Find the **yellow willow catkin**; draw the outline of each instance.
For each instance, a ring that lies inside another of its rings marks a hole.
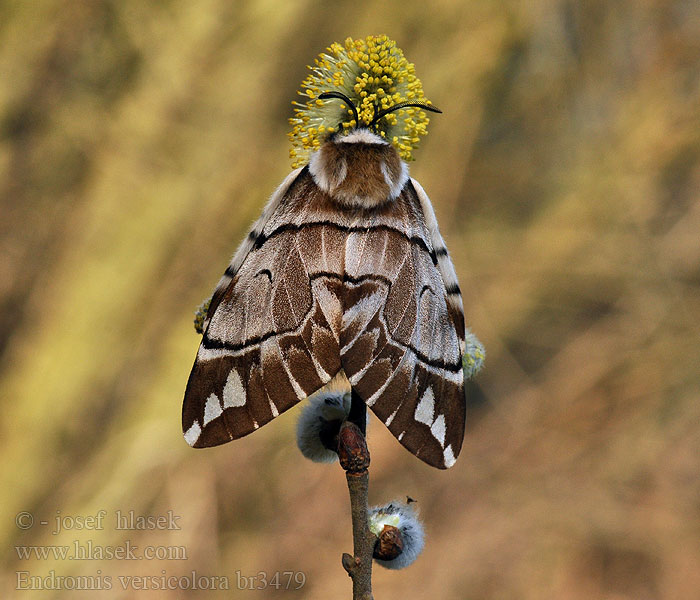
[[[356,40],[347,38],[343,45],[335,42],[308,67],[311,71],[302,84],[299,94],[305,100],[293,102],[295,115],[289,120],[292,127],[289,137],[292,144],[290,155],[294,168],[307,164],[311,152],[319,148],[326,137],[341,128],[345,130],[358,126],[367,126],[377,112],[407,100],[431,104],[425,98],[420,80],[415,75],[414,65],[408,62],[394,41],[382,35]],[[394,145],[402,158],[407,161],[412,160],[412,152],[418,146],[419,138],[427,133],[428,118],[426,112],[417,107],[408,107],[386,115],[376,125],[376,132]],[[319,100],[318,95],[330,91],[338,91],[347,96],[356,106],[360,123],[355,123],[351,108],[339,100]]]

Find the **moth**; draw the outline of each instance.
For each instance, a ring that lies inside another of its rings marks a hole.
[[[375,131],[376,123],[391,112],[412,106],[440,112],[431,105],[406,101],[377,112],[369,126],[362,123],[350,98],[339,92],[325,92],[319,99],[344,101],[354,113],[355,127],[331,134],[311,156],[307,165],[291,172],[273,194],[260,217],[238,249],[217,286],[204,319],[203,336],[186,389],[182,414],[183,436],[193,448],[215,446],[249,434],[318,390],[343,370],[355,392],[410,452],[430,465],[441,469],[453,466],[462,446],[465,423],[465,402],[462,358],[465,348],[465,323],[458,281],[430,201],[420,184],[409,176],[408,167],[394,147]]]

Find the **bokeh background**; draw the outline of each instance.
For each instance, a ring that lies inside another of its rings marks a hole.
[[[700,589],[700,6],[696,0],[605,0],[319,2],[294,0],[46,1],[0,1],[0,492],[1,598],[113,598],[350,597],[350,582],[340,565],[341,553],[351,549],[348,494],[340,467],[313,465],[300,456],[294,442],[295,409],[248,438],[214,449],[194,451],[181,440],[180,414],[183,391],[199,341],[192,328],[193,310],[211,291],[233,251],[273,190],[289,171],[287,121],[307,64],[331,42],[383,32],[397,41],[415,67],[429,98],[441,108],[410,169],[430,195],[459,275],[469,324],[488,348],[486,367],[471,390],[466,441],[458,464],[446,473],[433,470],[408,454],[376,419],[370,426],[372,504],[410,495],[418,501],[428,536],[426,549],[414,566],[399,573],[374,567],[375,598],[514,599],[692,599]],[[185,547],[188,560],[20,559],[15,546],[87,544]],[[231,591],[124,591],[117,577],[188,575],[229,576]],[[110,576],[112,591],[16,591],[19,570],[34,576]],[[252,575],[302,571],[307,581],[301,590],[237,591],[237,575]],[[115,511],[179,516],[180,530],[117,531]],[[69,530],[53,535],[55,516],[93,516],[107,510],[103,530]],[[34,527],[21,530],[14,519],[23,510],[34,516]]]

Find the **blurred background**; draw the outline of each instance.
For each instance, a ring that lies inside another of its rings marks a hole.
[[[179,424],[182,396],[199,341],[192,327],[193,310],[210,292],[268,196],[290,170],[287,118],[308,64],[333,41],[382,33],[397,41],[443,115],[436,116],[410,170],[430,195],[460,279],[468,324],[487,346],[487,364],[471,391],[465,444],[456,466],[443,473],[408,454],[375,418],[370,426],[370,502],[376,504],[409,495],[417,500],[427,532],[427,547],[414,566],[396,573],[374,566],[375,598],[516,599],[697,599],[700,574],[700,5],[696,0],[590,0],[379,2],[176,0],[165,1],[0,1],[0,445],[1,597],[6,598],[220,598],[243,597],[350,598],[350,582],[339,561],[352,547],[347,486],[341,468],[306,462],[294,446],[295,408],[245,439],[213,449],[192,451],[183,441]],[[26,557],[16,547],[87,544],[160,548],[153,559]],[[192,576],[228,576],[230,590],[136,590],[133,577]],[[111,591],[19,591],[59,576],[112,580]],[[305,574],[302,589],[237,590],[260,572]],[[116,512],[174,517],[179,530],[118,530]],[[105,510],[102,529],[76,529],[90,524]]]

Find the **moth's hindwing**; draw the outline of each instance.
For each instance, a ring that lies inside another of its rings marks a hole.
[[[258,232],[239,269],[230,272],[230,282],[211,305],[208,324],[187,387],[183,408],[183,431],[188,442],[196,448],[217,445],[250,433],[324,385],[342,368],[359,395],[405,447],[429,464],[443,469],[452,465],[461,448],[466,418],[461,357],[464,343],[464,322],[458,290],[453,270],[438,231],[431,209],[424,208],[428,198],[409,181],[395,201],[373,210],[341,210],[315,183],[305,168],[290,186]]]

